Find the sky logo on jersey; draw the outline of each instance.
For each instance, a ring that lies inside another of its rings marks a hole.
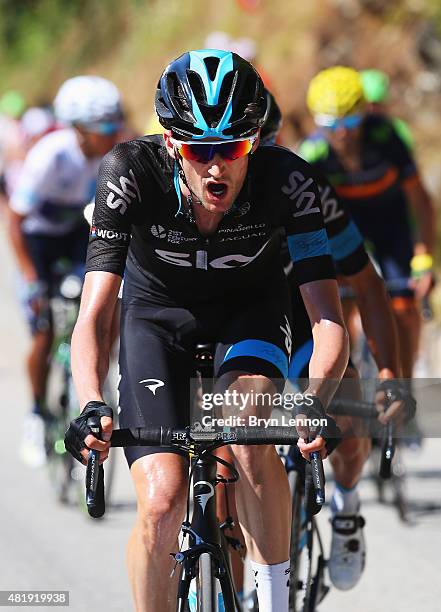
[[[329,223],[341,217],[344,213],[343,209],[339,208],[338,202],[336,198],[332,196],[331,188],[328,186],[323,187],[319,186],[319,190],[321,198],[323,215],[324,216],[325,224]]]
[[[288,196],[290,200],[296,200],[295,206],[298,210],[292,214],[294,218],[310,214],[320,213],[320,208],[317,206],[313,206],[316,199],[316,193],[312,190],[307,189],[315,184],[312,178],[306,178],[300,171],[294,171],[288,176],[289,185],[286,185],[281,188],[282,192]]]
[[[162,250],[163,249],[155,249],[155,252],[161,261],[177,266],[186,267],[194,267],[198,269],[208,270],[209,268],[220,269],[232,269],[246,266],[253,262],[264,250],[271,240],[267,240],[261,248],[254,255],[232,254],[215,258],[210,260],[208,256],[208,252],[204,250],[198,250],[193,253],[185,253]]]
[[[126,212],[128,204],[130,204],[136,197],[139,203],[141,200],[140,192],[135,175],[131,169],[128,172],[130,178],[121,175],[119,178],[120,187],[109,181],[107,183],[107,187],[112,190],[108,195],[106,201],[107,206],[113,210],[119,208],[119,212],[122,216]],[[119,196],[119,198],[115,199],[115,194]]]

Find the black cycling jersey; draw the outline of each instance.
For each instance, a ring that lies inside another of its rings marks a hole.
[[[176,164],[168,154],[161,136],[148,136],[116,146],[104,159],[101,165],[88,253],[87,271],[100,270],[122,275],[127,261],[126,275],[131,277],[131,298],[147,303],[167,303],[171,301],[184,305],[213,300],[237,294],[252,296],[267,288],[284,282],[280,254],[282,234],[285,230],[297,284],[301,284],[335,276],[322,214],[318,187],[309,165],[296,155],[281,147],[260,147],[249,159],[249,167],[243,187],[231,210],[222,220],[215,233],[207,237],[200,234],[185,206],[180,205],[179,183]]]
[[[369,260],[363,244],[363,240],[361,235],[351,218],[346,208],[338,198],[333,190],[321,175],[316,174],[316,180],[319,186],[326,229],[331,249],[332,256],[338,273],[344,276],[349,276],[359,273],[367,264]],[[309,363],[313,348],[313,341],[310,323],[300,292],[297,287],[286,250],[284,249],[285,270],[289,280],[292,309],[292,324],[293,328],[292,339],[292,351],[289,369],[289,378],[294,383],[298,382],[302,385],[307,381]],[[300,383],[299,378],[305,379]]]
[[[344,204],[338,199],[333,189],[316,169],[312,169],[312,173],[319,189],[326,232],[328,237],[331,253],[337,272],[345,276],[356,274],[364,268],[368,261],[368,257],[363,243],[363,239]],[[291,281],[296,282],[290,261],[288,246],[286,242],[282,245],[282,251],[285,269]]]
[[[397,134],[390,120],[380,115],[367,115],[362,125],[361,166],[359,171],[348,171],[341,163],[336,153],[328,143],[323,132],[316,132],[302,144],[299,151],[302,156],[324,174],[334,189],[339,199],[348,209],[362,235],[370,244],[386,281],[394,282],[407,280],[410,274],[409,263],[413,253],[412,238],[406,199],[403,188],[418,180],[417,169],[409,151]],[[412,295],[409,289],[397,289],[390,292],[394,295]]]
[[[277,387],[286,378],[292,345],[291,330],[291,308],[281,255],[281,240],[286,235],[297,284],[335,277],[335,273],[322,214],[318,186],[308,164],[291,152],[279,147],[261,147],[249,159],[249,167],[243,187],[232,208],[212,235],[205,237],[200,234],[188,208],[182,204],[177,168],[167,152],[161,136],[149,136],[116,146],[102,162],[88,252],[87,271],[101,270],[125,276],[121,323],[120,378],[120,423],[125,426],[156,424],[174,426],[188,424],[192,400],[188,382],[193,369],[193,352],[196,341],[209,341],[215,344],[215,375],[240,371],[272,378]],[[146,454],[165,449],[138,447],[135,452],[128,449],[126,455],[129,463]]]

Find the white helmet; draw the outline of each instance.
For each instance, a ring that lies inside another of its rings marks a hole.
[[[77,76],[64,82],[58,92],[54,101],[54,108],[56,116],[62,123],[95,124],[103,122],[116,122],[121,120],[122,116],[120,93],[114,84],[106,79],[96,76]]]

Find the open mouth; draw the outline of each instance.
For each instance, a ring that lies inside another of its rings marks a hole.
[[[217,182],[211,182],[207,184],[207,189],[210,195],[211,195],[217,198],[221,198],[225,196],[227,192],[228,188],[228,187],[225,183]]]

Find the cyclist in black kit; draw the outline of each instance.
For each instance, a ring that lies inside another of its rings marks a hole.
[[[422,299],[429,294],[433,284],[432,255],[435,244],[435,213],[430,197],[425,189],[410,151],[397,134],[393,122],[385,116],[365,113],[362,81],[359,73],[350,67],[336,66],[318,73],[311,82],[308,91],[307,103],[319,130],[303,142],[299,150],[300,155],[326,176],[339,198],[347,207],[363,237],[369,244],[383,276],[388,283],[398,331],[400,350],[400,364],[403,377],[410,380],[418,348],[420,328],[420,318],[416,297]],[[412,231],[409,221],[410,210],[418,226],[417,231]],[[348,326],[353,309],[348,305]],[[409,283],[410,275],[414,280]]]
[[[258,147],[260,129],[265,119],[267,101],[259,75],[250,64],[232,52],[204,50],[185,53],[169,65],[160,78],[156,95],[156,111],[165,131],[164,137],[148,136],[116,146],[101,164],[81,309],[72,342],[73,375],[83,411],[66,432],[66,446],[78,460],[85,461],[88,447],[100,450],[104,461],[110,445],[93,437],[85,422],[92,413],[101,416],[104,441],[110,438],[112,411],[102,401],[102,385],[107,368],[112,314],[123,274],[125,279],[122,301],[120,368],[120,421],[122,427],[147,425],[182,426],[189,424],[190,398],[189,387],[196,341],[215,341],[215,369],[219,389],[274,392],[278,380],[286,378],[291,350],[290,297],[280,257],[281,232],[285,230],[297,282],[309,315],[315,343],[310,365],[312,408],[301,407],[308,416],[323,414],[348,361],[348,345],[317,185],[306,161],[279,147]],[[138,499],[138,515],[128,548],[128,569],[137,611],[172,610],[175,594],[169,583],[171,561],[168,553],[174,549],[186,499],[187,459],[163,448],[138,448],[125,450]],[[261,611],[288,612],[288,600],[290,501],[286,473],[273,447],[236,447],[233,451],[241,477],[238,493],[238,509],[253,567],[259,573],[258,594]],[[338,431],[329,417],[327,427],[303,451],[320,450],[324,457]],[[278,524],[278,531],[269,539],[270,525]]]
[[[366,337],[378,368],[379,390],[377,397],[379,409],[379,421],[383,424],[393,418],[398,420],[411,417],[414,411],[415,403],[406,385],[396,381],[400,373],[397,333],[390,301],[384,283],[371,263],[364,247],[362,237],[346,208],[323,176],[317,170],[314,176],[320,193],[325,226],[333,259],[338,273],[352,289],[360,312]],[[359,419],[338,416],[337,423],[342,432],[342,441],[330,458],[333,468],[335,485],[330,505],[332,517],[332,537],[328,569],[331,580],[337,588],[346,590],[355,586],[361,577],[365,564],[366,550],[364,534],[364,518],[360,515],[361,506],[357,486],[370,451],[370,438]],[[285,272],[288,278],[292,303],[293,338],[289,374],[290,382],[302,387],[308,382],[309,364],[313,349],[313,340],[309,319],[296,280],[287,244],[283,243],[282,251]],[[346,398],[359,399],[360,388],[355,379],[359,376],[350,361],[345,373],[346,383],[341,391]],[[268,118],[262,128],[260,146],[264,143],[264,134],[272,133],[275,139],[279,128],[280,114],[276,124]],[[222,489],[217,497],[219,516],[226,518],[226,505]],[[391,405],[385,404],[386,391],[392,392],[396,399]],[[229,512],[234,514],[234,498],[229,495]],[[271,103],[273,116],[277,117],[277,105],[273,97]],[[238,583],[242,583],[238,571]],[[242,537],[239,531],[235,537]]]

